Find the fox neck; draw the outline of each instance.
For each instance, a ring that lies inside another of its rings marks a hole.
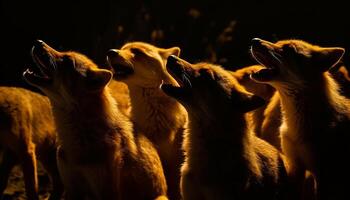
[[[80,100],[78,104],[73,105],[67,105],[65,108],[53,105],[53,110],[57,126],[59,142],[62,149],[63,149],[70,153],[81,152],[82,148],[87,155],[91,149],[98,151],[100,146],[102,148],[109,147],[114,148],[115,142],[117,139],[124,138],[128,138],[128,141],[133,141],[132,131],[132,127],[130,123],[123,114],[120,113],[118,109],[115,101],[110,94],[107,88],[99,94],[91,94],[91,96],[86,96]]]
[[[208,121],[208,118],[204,118],[195,114],[193,115],[189,114],[189,132],[185,137],[184,142],[184,146],[186,158],[186,162],[195,169],[202,169],[207,170],[206,167],[210,167],[211,163],[215,163],[215,166],[225,169],[236,170],[236,174],[246,174],[249,169],[255,168],[249,173],[256,173],[259,177],[261,173],[257,164],[257,156],[253,146],[253,134],[249,130],[245,115],[237,116],[232,116],[222,121],[219,120],[223,118],[222,116],[214,117],[212,121]]]
[[[131,101],[132,108],[131,113],[131,117],[137,127],[153,141],[164,141],[164,137],[173,140],[175,133],[172,133],[172,131],[183,127],[186,120],[186,112],[184,108],[175,100],[163,93],[163,91],[159,88],[147,88],[135,86],[129,86]]]
[[[319,82],[308,87],[293,88],[293,90],[289,90],[281,88],[279,90],[284,121],[285,125],[291,131],[288,131],[288,135],[291,139],[298,140],[307,137],[313,137],[313,135],[317,135],[321,136],[319,132],[325,131],[334,117],[334,113],[341,112],[346,109],[344,104],[347,100],[339,94],[339,88],[337,84],[327,72],[319,79]]]

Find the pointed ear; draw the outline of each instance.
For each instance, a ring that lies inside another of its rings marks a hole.
[[[111,71],[104,69],[90,69],[92,70],[88,70],[86,76],[87,84],[90,89],[101,89],[103,88],[109,83],[113,76],[113,74]]]
[[[179,47],[171,47],[173,48],[163,49],[159,50],[159,52],[161,56],[163,59],[167,59],[170,55],[174,55],[178,57],[180,56],[180,53],[181,51]]]
[[[252,94],[244,94],[244,96],[242,98],[242,103],[240,107],[241,109],[244,113],[255,110],[256,109],[264,105],[265,105],[266,101],[262,98],[256,95]]]
[[[333,67],[337,65],[337,64],[342,58],[345,52],[345,49],[343,48],[337,47],[333,47],[331,48],[322,48],[320,52],[320,54],[318,58],[321,66],[322,67],[322,71],[326,71]]]

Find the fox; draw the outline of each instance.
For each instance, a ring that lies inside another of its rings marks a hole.
[[[237,80],[247,91],[257,95],[257,96],[262,97],[265,101],[269,102],[257,109],[252,111],[251,116],[253,122],[252,127],[256,135],[261,138],[268,142],[280,150],[280,142],[278,133],[278,129],[269,127],[275,127],[275,124],[279,125],[278,123],[274,123],[273,124],[274,120],[278,120],[277,112],[273,114],[267,113],[268,107],[272,107],[274,104],[271,102],[275,101],[273,97],[277,95],[275,89],[271,86],[267,84],[262,83],[258,83],[249,78],[251,74],[263,68],[263,66],[259,65],[254,65],[250,66],[244,67],[234,71],[230,71],[231,73]],[[274,117],[273,120],[269,120],[266,118],[271,118]]]
[[[234,71],[230,71],[232,74],[243,87],[249,92],[255,94],[260,97],[264,99],[265,101],[269,101],[275,93],[275,89],[271,86],[267,84],[262,83],[258,83],[249,78],[251,74],[260,70],[264,67],[260,65],[252,65],[245,67],[241,68]]]
[[[269,102],[264,106],[253,111],[252,115],[253,125],[255,132],[258,136],[271,144],[278,149],[281,150],[279,128],[282,122],[280,99],[278,92],[271,86],[267,84],[261,83],[256,82],[250,79],[250,74],[258,71],[263,67],[260,65],[251,65],[253,66],[244,67],[235,71],[230,72],[235,76],[240,84],[249,92],[256,94],[264,99]],[[340,93],[350,99],[350,77],[347,68],[342,64],[337,63],[338,67],[333,67],[331,73],[332,77],[336,80],[340,87]]]
[[[255,132],[259,137],[265,140],[274,146],[281,151],[279,128],[282,122],[280,99],[278,92],[271,86],[267,84],[261,83],[256,82],[250,79],[250,74],[258,71],[264,66],[258,65],[251,65],[253,66],[244,67],[235,71],[232,71],[232,75],[236,77],[239,83],[244,86],[246,90],[259,96],[263,98],[267,101],[270,101],[266,105],[253,111],[252,115],[253,125]],[[332,76],[340,86],[340,93],[346,97],[350,99],[350,78],[349,73],[345,65],[341,63],[335,65],[330,72]]]
[[[253,119],[255,123],[256,133],[263,139],[267,141],[274,146],[280,150],[281,150],[279,128],[282,123],[281,109],[279,93],[275,90],[271,98],[270,96],[269,102],[266,106],[262,107],[263,111],[261,111],[258,108],[253,114]],[[350,98],[350,78],[347,68],[343,65],[338,67],[333,67],[330,73],[339,85],[340,87],[340,93],[346,97]],[[255,87],[251,90],[248,89],[253,87],[250,87],[244,82],[239,81],[239,83],[246,87],[248,91],[258,94],[259,96],[263,96],[266,90],[261,86]]]
[[[282,123],[280,127],[281,144],[282,150],[286,156],[291,166],[291,170],[297,177],[305,170],[309,170],[315,179],[316,185],[316,199],[347,199],[348,193],[346,185],[341,184],[350,177],[348,170],[350,166],[346,160],[347,156],[350,151],[348,143],[349,139],[348,133],[350,129],[350,100],[341,95],[339,91],[339,84],[335,81],[330,72],[335,65],[341,60],[346,50],[340,47],[323,47],[311,44],[301,40],[282,40],[275,43],[257,38],[253,38],[251,46],[251,53],[257,62],[264,66],[264,69],[252,74],[251,78],[256,81],[269,84],[275,88],[279,93],[282,113]]]
[[[53,189],[49,198],[50,200],[62,198],[63,188],[60,178],[57,166],[56,159],[57,142],[56,141],[56,130],[51,110],[51,106],[48,98],[42,95],[23,88],[2,86],[0,89],[0,145],[2,152],[2,158],[0,164],[0,200],[7,185],[8,179],[12,169],[15,165],[20,164],[22,168],[24,176],[25,188],[27,199],[31,200],[35,200],[39,199],[38,188],[37,165],[37,158],[48,173],[50,177]]]
[[[164,93],[160,88],[161,83],[168,83],[177,84],[167,71],[165,67],[168,55],[180,55],[180,47],[174,47],[165,49],[142,42],[129,42],[122,46],[121,49],[112,49],[107,52],[107,61],[114,72],[114,79],[123,82],[127,84],[130,92],[131,106],[131,118],[135,125],[156,147],[163,165],[164,171],[168,186],[168,195],[170,199],[175,200],[180,199],[180,190],[179,186],[180,176],[180,167],[183,161],[183,154],[181,148],[183,134],[186,130],[187,116],[186,110],[175,100]]]
[[[58,144],[57,158],[59,171],[62,179],[67,199],[126,199],[130,200],[143,199],[166,199],[167,186],[159,157],[156,150],[148,139],[141,134],[134,132],[131,120],[118,109],[116,100],[112,96],[108,85],[114,75],[111,71],[99,68],[94,62],[82,54],[72,51],[61,52],[54,49],[39,39],[34,44],[32,51],[33,59],[37,60],[36,71],[34,67],[28,68],[23,74],[24,79],[30,84],[36,87],[46,94],[50,100],[53,114],[57,128]]]
[[[184,137],[183,148],[185,155],[185,160],[181,170],[181,192],[184,200],[237,199],[288,199],[291,187],[287,173],[287,163],[277,149],[255,135],[249,126],[249,122],[246,117],[246,113],[258,108],[266,103],[263,99],[246,91],[230,73],[219,66],[208,63],[191,64],[173,55],[168,58],[166,68],[178,83],[174,85],[163,83],[161,87],[164,92],[178,101],[185,107],[188,113],[188,131]]]

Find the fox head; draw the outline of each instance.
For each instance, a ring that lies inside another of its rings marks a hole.
[[[40,89],[53,101],[57,103],[78,103],[80,97],[84,98],[88,94],[96,94],[100,93],[112,78],[113,75],[111,71],[103,69],[99,69],[93,62],[84,55],[74,52],[60,52],[54,49],[42,41],[38,40],[35,43],[32,49],[32,58],[36,64],[36,68],[28,68],[23,74],[26,81],[30,84]]]
[[[327,71],[337,64],[345,52],[344,48],[336,47],[322,47],[310,44],[300,40],[283,40],[276,43],[272,43],[267,41],[256,38],[252,40],[251,51],[252,56],[265,68],[251,75],[252,79],[259,82],[265,82],[277,87],[283,87],[296,88],[301,86],[299,85],[309,85],[317,82],[320,77],[322,77],[323,73]]]
[[[263,83],[259,83],[255,81],[250,78],[250,75],[264,68],[263,66],[259,65],[254,65],[246,67],[237,70],[233,72],[231,72],[232,74],[237,80],[241,85],[243,85],[246,90],[263,98],[265,99],[263,100],[268,100],[273,96],[275,89],[271,86],[267,84]]]
[[[175,78],[179,85],[178,87],[170,84],[162,84],[161,89],[168,95],[176,99],[187,109],[189,113],[195,113],[196,115],[213,116],[228,114],[231,115],[235,113],[241,114],[255,109],[265,104],[263,99],[248,92],[244,89],[230,73],[221,68],[222,67],[206,63],[191,64],[175,56],[170,56],[166,66],[171,75]]]
[[[159,88],[162,82],[169,83],[177,83],[167,72],[165,67],[168,56],[173,55],[179,56],[180,52],[180,48],[176,47],[166,49],[162,48],[159,48],[149,44],[140,42],[132,42],[124,45],[120,50],[114,49],[109,50],[107,54],[107,61],[114,71],[114,79],[124,82],[130,86],[134,86],[150,88]]]

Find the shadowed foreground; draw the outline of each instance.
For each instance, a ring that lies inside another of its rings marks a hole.
[[[5,189],[4,194],[3,200],[24,200],[26,199],[24,183],[23,174],[21,169],[20,166],[15,166],[12,171],[9,179],[8,182],[7,188]],[[39,195],[40,199],[45,199],[49,196],[49,192],[51,189],[50,181],[48,176],[39,163],[38,164],[38,169],[39,191]],[[0,155],[0,159],[1,161],[1,157]]]

